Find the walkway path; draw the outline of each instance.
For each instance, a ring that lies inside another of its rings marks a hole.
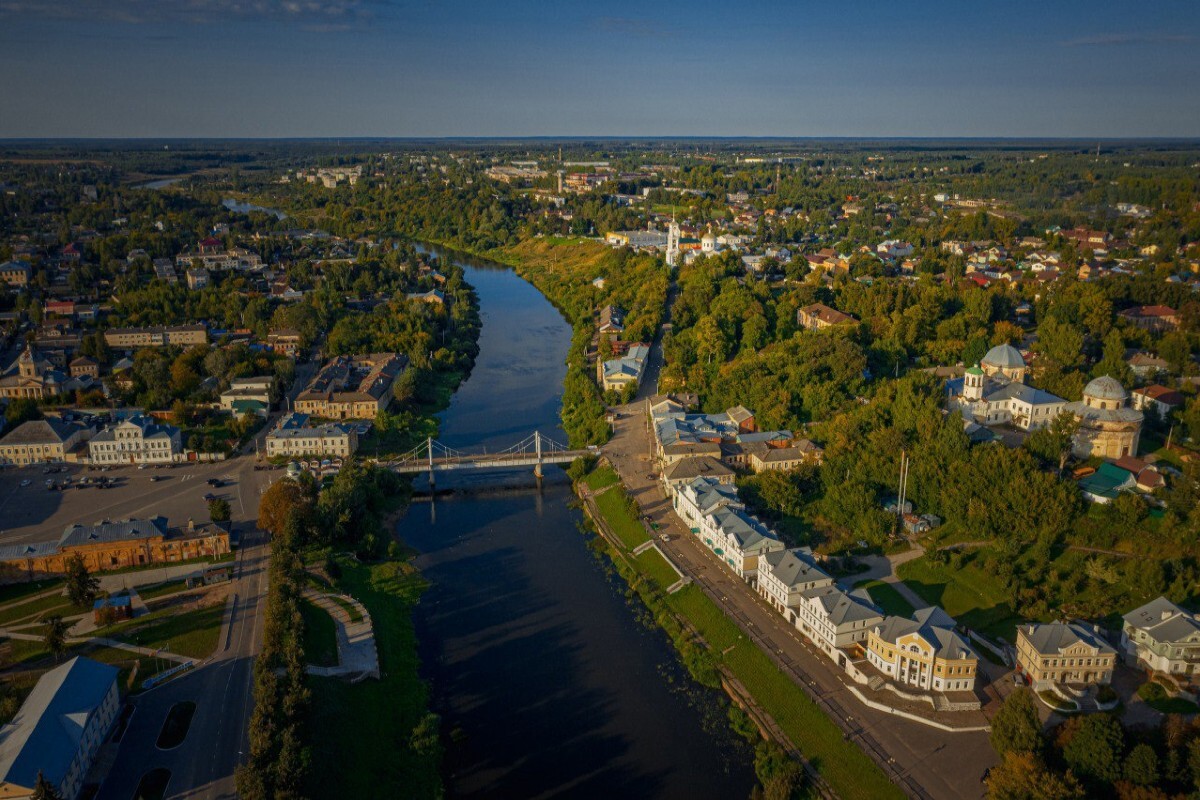
[[[310,674],[327,677],[351,677],[357,680],[380,677],[379,663],[371,619],[368,611],[360,602],[347,595],[322,594],[310,589],[305,591],[304,597],[329,614],[335,621],[339,664],[334,667],[307,666],[307,670]],[[353,621],[343,602],[352,606],[361,618],[357,622]]]
[[[869,566],[869,570],[850,577],[855,584],[873,580],[878,580],[888,584],[915,609],[925,608],[930,605],[902,581],[896,573],[896,569],[901,565],[924,555],[926,551],[918,546],[903,552],[886,556],[876,555],[866,556],[858,559]]]

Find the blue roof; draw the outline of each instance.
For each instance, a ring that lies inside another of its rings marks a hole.
[[[56,787],[60,785],[80,749],[80,743],[89,718],[116,684],[119,670],[115,667],[82,657],[76,657],[42,676],[11,722],[0,730],[0,781],[32,789],[39,771]]]
[[[115,608],[131,606],[131,597],[127,595],[113,596],[105,598],[100,598],[95,601],[93,608],[96,610],[106,607],[115,607]]]

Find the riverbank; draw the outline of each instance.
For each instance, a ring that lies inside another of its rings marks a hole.
[[[819,795],[850,798],[904,797],[885,775],[856,745],[845,741],[841,731],[807,695],[767,657],[694,583],[677,588],[677,572],[655,548],[633,555],[650,537],[632,507],[632,501],[610,467],[599,467],[574,484],[590,518],[603,537],[603,549],[658,622],[667,631],[694,679],[705,685],[723,688],[736,699],[735,687],[740,687],[751,717],[759,721],[759,728],[802,763],[814,789]],[[760,775],[764,783],[772,777]]]
[[[391,540],[385,559],[367,564],[349,555],[336,556],[336,588],[364,604],[373,622],[382,677],[351,684],[337,678],[309,676],[307,684],[312,694],[312,711],[309,723],[312,764],[306,791],[313,799],[377,795],[383,786],[404,786],[405,797],[419,800],[443,797],[438,717],[430,709],[430,688],[421,676],[418,642],[412,614],[429,584],[411,562],[415,554],[392,536],[412,501],[411,491],[392,497],[379,525],[380,535]],[[475,364],[481,327],[478,292],[464,280],[470,301],[469,313],[459,316],[459,327],[452,339],[466,368],[423,371],[424,386],[403,414],[406,432],[437,436],[440,428],[439,414],[448,408],[456,390],[468,379]],[[313,560],[324,561],[327,553],[315,554]]]
[[[617,250],[597,240],[574,237],[541,237],[482,252],[463,250],[451,244],[429,242],[451,253],[457,251],[505,265],[536,288],[572,326],[572,338],[567,357],[560,418],[572,448],[603,444],[609,436],[605,404],[594,377],[593,344],[596,333],[596,312],[609,304],[624,311],[624,340],[651,342],[665,312],[669,278],[659,257]]]

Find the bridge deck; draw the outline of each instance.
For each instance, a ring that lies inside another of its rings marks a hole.
[[[527,453],[495,455],[482,454],[453,457],[434,458],[432,462],[433,471],[443,471],[469,469],[491,469],[536,466],[539,462],[537,454]],[[595,451],[587,450],[545,451],[539,461],[543,464],[567,464],[582,456],[595,455]],[[431,466],[428,459],[414,458],[402,462],[387,464],[389,468],[398,473],[421,473],[429,471]]]

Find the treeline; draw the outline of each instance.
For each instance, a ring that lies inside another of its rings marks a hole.
[[[303,564],[298,548],[298,536],[278,536],[271,547],[268,593],[264,622],[262,650],[254,662],[254,709],[250,726],[250,749],[246,763],[238,768],[236,778],[238,795],[245,800],[281,800],[305,798],[304,786],[307,779],[311,760],[306,728],[311,708],[311,694],[306,684],[305,655],[303,650],[304,624],[300,603],[305,581]],[[294,528],[302,523],[298,516],[291,516],[287,524]]]
[[[254,666],[255,707],[251,723],[251,747],[248,760],[237,772],[238,795],[249,800],[273,800],[305,797],[311,768],[309,718],[312,699],[305,672],[304,625],[300,604],[307,577],[302,554],[331,546],[349,548],[367,560],[396,550],[383,524],[386,514],[406,495],[407,483],[392,472],[351,459],[327,487],[319,490],[307,473],[298,480],[278,479],[262,496],[257,526],[271,534],[270,579],[264,623],[263,646]]]

